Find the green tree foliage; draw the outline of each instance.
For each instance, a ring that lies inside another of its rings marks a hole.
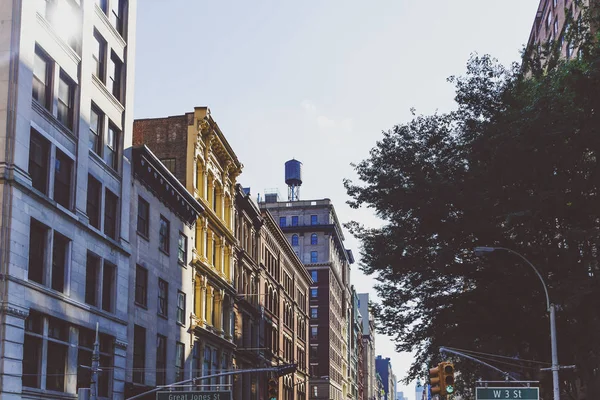
[[[489,56],[474,56],[468,61],[466,75],[449,79],[456,87],[457,111],[417,117],[384,133],[367,158],[355,166],[360,182],[344,181],[352,207],[370,207],[386,223],[376,230],[353,222],[346,225],[361,242],[361,267],[365,273],[377,275],[380,301],[374,308],[380,332],[393,336],[398,351],[416,351],[416,357],[405,381],[426,376],[428,367],[449,356],[440,356],[438,348],[444,346],[507,356],[491,363],[518,378],[540,380],[545,394],[551,393],[551,373],[538,371],[550,363],[549,324],[542,285],[528,266],[511,253],[495,252],[481,259],[472,253],[474,246],[503,246],[524,254],[541,272],[549,288],[551,300],[557,305],[559,362],[563,365],[576,365],[576,370],[561,370],[562,391],[576,400],[583,387],[591,395],[600,393],[600,278],[598,246],[600,235],[600,50],[577,31],[585,40],[576,44],[582,57],[568,61],[554,57],[551,49],[543,54],[526,54],[524,65],[505,68]],[[459,392],[471,397],[475,378],[501,378],[497,374],[469,361],[454,359],[461,376],[457,383]],[[525,362],[532,359],[546,364]]]

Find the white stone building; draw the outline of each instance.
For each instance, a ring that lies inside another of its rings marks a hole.
[[[136,0],[2,0],[0,7],[0,218],[0,399],[76,398],[78,388],[90,387],[90,371],[80,366],[90,365],[95,327],[99,327],[102,371],[98,384],[100,398],[123,399],[126,368],[130,241],[129,235],[131,172],[122,150],[131,146],[131,140]]]

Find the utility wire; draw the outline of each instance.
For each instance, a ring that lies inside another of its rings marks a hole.
[[[445,346],[446,348],[463,352],[468,353],[483,355],[495,357],[508,359],[514,361],[523,361],[547,365],[551,365],[551,363],[525,359],[516,359],[512,357],[493,354],[480,352],[469,350],[456,348]]]

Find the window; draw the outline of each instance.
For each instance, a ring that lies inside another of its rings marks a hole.
[[[30,137],[29,162],[29,171],[32,181],[32,187],[47,195],[48,193],[48,176],[50,143],[34,130],[32,128]]]
[[[317,215],[311,215],[311,225],[318,225],[318,219]]]
[[[316,339],[318,336],[318,327],[314,326],[312,327],[311,328],[311,339]]]
[[[310,292],[311,292],[311,298],[317,298],[318,294],[318,290],[316,288],[312,288]]]
[[[146,329],[138,325],[134,325],[134,337],[133,360],[133,381],[136,383],[144,383],[145,367],[146,341]]]
[[[169,222],[166,218],[161,215],[160,219],[159,238],[159,249],[168,254],[169,254],[169,237],[170,231]]]
[[[62,71],[61,71],[59,80],[58,97],[57,118],[62,124],[70,130],[73,130],[73,123],[74,119],[73,115],[74,107],[74,101],[75,83]]]
[[[71,189],[72,169],[73,161],[62,152],[60,150],[56,150],[55,171],[54,194],[54,200],[59,204],[68,209],[71,209]]]
[[[180,232],[179,234],[178,247],[178,261],[181,263],[185,265],[187,261],[187,238],[184,234]]]
[[[554,34],[557,35],[558,33],[558,20],[557,18],[554,22]]]
[[[311,271],[311,277],[313,281],[314,282],[318,282],[318,271]]]
[[[117,196],[110,191],[111,190],[105,189],[105,201],[104,224],[104,233],[111,238],[117,240],[117,216],[118,200]]]
[[[100,264],[100,259],[89,252],[87,255],[86,270],[85,300],[86,303],[94,306],[98,306],[98,289],[99,284]]]
[[[186,295],[186,294],[180,291],[178,291],[177,306],[177,321],[181,324],[185,325]]]
[[[314,234],[311,234],[311,245],[317,245],[318,243],[318,237],[316,233],[312,233]]]
[[[101,10],[105,13],[107,12],[107,0],[95,0],[95,2]]]
[[[99,33],[100,32],[95,31],[94,34],[93,51],[92,55],[94,62],[94,67],[93,74],[100,80],[104,83],[104,75],[106,67],[106,42]]]
[[[108,130],[107,131],[106,144],[104,158],[105,163],[113,169],[118,171],[118,147],[119,143],[120,131],[115,125],[109,122]]]
[[[89,148],[96,154],[100,155],[101,136],[103,127],[104,115],[99,109],[92,105],[90,117],[90,127],[89,144]]]
[[[312,307],[311,310],[311,318],[316,319],[314,318],[318,318],[318,308],[314,307]]]
[[[286,217],[280,217],[279,220],[279,226],[281,227],[285,227],[286,225]]]
[[[124,34],[124,21],[123,21],[125,5],[125,0],[114,0],[110,2],[111,4],[111,11],[109,17],[109,19],[113,27],[122,35]]]
[[[168,283],[165,281],[159,278],[158,281],[158,314],[167,318],[168,314]]]
[[[44,284],[44,263],[48,228],[36,221],[32,219],[30,228],[29,251],[28,280],[43,284]]]
[[[139,305],[146,307],[147,305],[147,283],[148,273],[146,269],[138,265],[136,266],[135,297],[135,302]]]
[[[41,373],[43,333],[43,316],[31,309],[29,315],[25,321],[25,332],[23,349],[22,380],[22,385],[25,387],[41,388]]]
[[[291,222],[292,226],[298,226],[298,216],[292,216],[291,218]]]
[[[46,375],[46,390],[51,390],[64,392],[65,386],[65,377],[67,357],[67,351],[69,347],[69,326],[63,321],[53,318],[48,318],[48,337],[55,340],[47,340]]]
[[[156,355],[156,385],[166,385],[166,378],[167,368],[166,364],[167,356],[167,339],[165,336],[158,334],[157,337],[157,342],[156,346],[157,350]]]
[[[292,246],[298,246],[298,235],[294,234],[293,236],[292,234]]]
[[[184,380],[184,365],[185,349],[184,344],[180,342],[176,342],[176,346],[175,369],[175,382],[178,382]]]
[[[103,268],[102,295],[102,310],[109,312],[114,312],[114,306],[116,294],[114,288],[115,288],[116,270],[116,266],[112,264],[105,261]]]
[[[164,158],[160,160],[167,169],[174,175],[175,175],[176,168],[175,170],[176,163],[176,159],[174,158]]]
[[[100,229],[100,216],[101,192],[102,188],[101,183],[92,176],[88,174],[87,202],[86,212],[89,220],[89,224],[95,228]]]
[[[122,75],[122,69],[123,63],[114,52],[111,52],[111,57],[109,65],[108,76],[108,80],[107,85],[109,90],[117,100],[118,100],[122,103],[121,79]]]
[[[318,262],[318,252],[316,251],[311,251],[311,263],[315,263]]]
[[[546,20],[547,28],[548,30],[551,26],[552,20],[552,13],[553,12],[549,11],[547,17],[547,22]]]
[[[149,235],[149,203],[140,196],[138,196],[138,205],[137,228],[137,232],[147,238]]]
[[[40,48],[36,46],[34,58],[33,71],[33,79],[32,96],[39,104],[48,110],[51,110],[51,85],[50,87],[51,79],[51,60]]]
[[[62,293],[64,291],[65,279],[65,273],[67,266],[67,256],[69,239],[57,233],[54,233],[53,244],[52,260],[51,283],[51,288]]]
[[[110,378],[112,374],[114,347],[114,338],[103,333],[99,333],[99,339],[100,361],[101,370],[98,377],[98,395],[101,397],[109,397]],[[77,366],[90,366],[92,362],[92,354],[96,335],[94,330],[79,327],[79,336],[77,359]],[[91,379],[91,373],[90,369],[82,368],[77,368],[77,389],[89,387]]]

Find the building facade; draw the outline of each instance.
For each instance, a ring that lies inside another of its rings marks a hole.
[[[132,149],[131,161],[134,178],[130,204],[132,220],[130,231],[132,251],[128,280],[132,282],[128,306],[128,342],[126,378],[126,397],[143,392],[155,387],[176,383],[193,376],[194,370],[192,352],[195,344],[194,337],[189,333],[194,295],[194,269],[191,265],[196,220],[202,215],[203,209],[199,203],[146,146],[138,146]]]
[[[396,397],[396,379],[392,367],[391,363],[390,358],[384,358],[380,355],[378,355],[375,360],[375,365],[377,374],[381,377],[384,393],[384,400],[394,400]]]
[[[377,385],[375,363],[375,346],[374,317],[370,311],[369,298],[369,293],[363,293],[358,295],[358,299],[359,311],[362,317],[362,345],[363,355],[362,359],[363,367],[364,395],[363,400],[373,400],[377,398]]]
[[[193,371],[197,376],[210,375],[233,368],[235,345],[233,338],[234,320],[236,253],[236,239],[234,233],[234,197],[236,180],[241,171],[242,166],[207,107],[196,107],[194,111],[178,116],[134,121],[134,145],[146,144],[155,155],[173,172],[175,176],[197,200],[203,207],[205,211],[196,222],[194,235],[191,265],[194,277],[193,311],[190,328],[194,335],[195,343],[192,352]],[[202,389],[231,388],[231,377],[212,378],[210,382],[202,382]]]
[[[350,384],[351,390],[349,394],[349,398],[354,399],[362,399],[359,395],[359,386],[361,394],[362,392],[364,384],[360,381],[363,375],[359,370],[359,362],[360,352],[362,348],[360,344],[362,336],[362,317],[360,314],[358,306],[358,296],[353,286],[351,286],[351,307],[349,320],[351,336],[350,339],[350,352],[349,356],[350,364]]]
[[[590,5],[589,0],[540,0],[538,8],[528,41],[527,48],[530,51],[536,50],[541,53],[543,45],[550,43],[557,44],[559,55],[563,58],[569,59],[575,56],[577,49],[573,43],[569,41],[568,32],[570,22],[576,21],[580,18],[583,7]]]
[[[127,342],[127,300],[129,284],[129,193],[131,186],[130,169],[122,150],[131,146],[132,99],[133,89],[131,75],[134,69],[136,0],[108,0],[101,2],[73,0],[39,1],[3,1],[0,10],[0,90],[0,155],[2,212],[0,216],[0,398],[5,399],[75,398],[79,388],[90,387],[90,370],[79,366],[90,365],[96,326],[99,332],[102,370],[99,376],[98,394],[101,398],[122,399],[124,394]]]
[[[344,237],[332,203],[329,199],[302,201],[279,202],[277,198],[272,198],[259,204],[261,208],[270,212],[273,216],[297,255],[310,273],[313,283],[310,289],[310,389],[310,399],[346,399],[351,392],[349,351],[351,331],[348,320],[351,307],[350,284],[349,286],[350,264],[354,261],[350,250],[345,249],[343,243]]]

